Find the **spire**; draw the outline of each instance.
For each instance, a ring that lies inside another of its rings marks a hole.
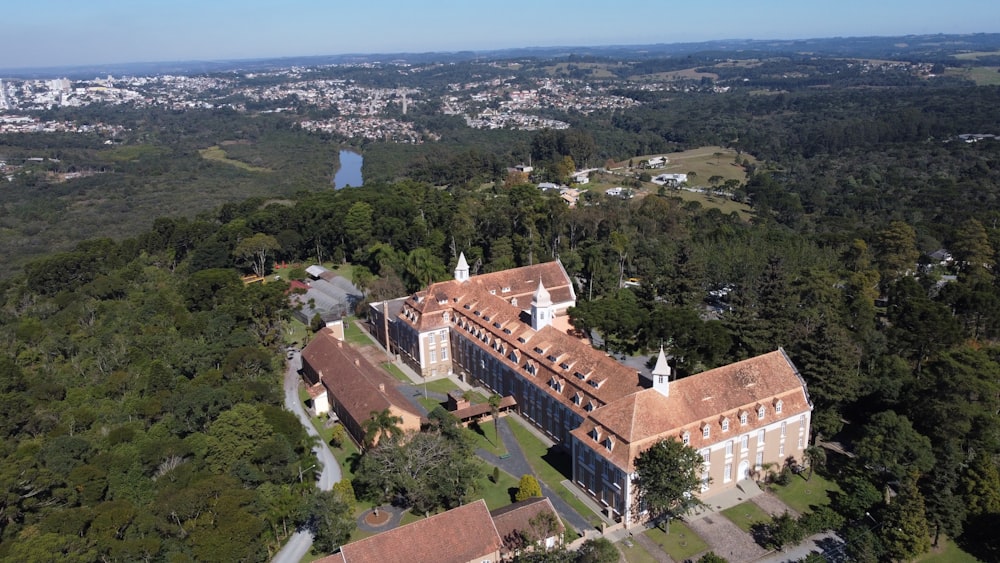
[[[459,258],[458,263],[454,271],[454,279],[460,282],[468,281],[469,277],[469,266],[463,252],[461,252]]]
[[[546,326],[551,324],[554,316],[553,310],[553,306],[550,294],[544,287],[543,283],[539,280],[538,287],[535,292],[531,304],[531,316],[532,328],[537,331]]]
[[[551,297],[549,293],[545,288],[541,280],[539,280],[539,283],[533,298],[532,304],[541,307],[551,307],[552,305]]]
[[[653,388],[657,390],[665,396],[669,397],[669,386],[671,373],[672,371],[669,365],[662,344],[652,373]]]

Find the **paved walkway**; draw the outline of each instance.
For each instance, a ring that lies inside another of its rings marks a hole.
[[[710,550],[723,557],[732,563],[752,562],[769,552],[758,545],[748,533],[744,532],[732,522],[721,515],[715,513],[686,521],[687,525],[697,534],[708,543]]]
[[[674,559],[661,549],[660,545],[658,544],[644,533],[640,533],[630,537],[630,541],[633,541],[641,546],[659,563],[674,563]]]

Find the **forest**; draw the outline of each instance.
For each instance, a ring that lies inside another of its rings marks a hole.
[[[832,505],[852,556],[859,561],[911,559],[946,537],[982,560],[1000,559],[1000,521],[1000,229],[1000,141],[962,142],[959,133],[997,133],[1000,88],[951,80],[858,85],[856,77],[828,89],[791,81],[782,93],[739,91],[723,96],[702,91],[643,94],[648,102],[628,111],[561,116],[573,125],[568,131],[476,131],[420,111],[408,117],[442,133],[442,142],[419,145],[364,144],[366,186],[335,191],[328,188],[339,138],[304,132],[283,116],[200,110],[186,112],[73,110],[127,122],[135,135],[110,148],[95,137],[30,134],[0,137],[3,154],[58,158],[31,168],[2,192],[3,251],[12,260],[2,280],[0,379],[0,558],[12,560],[192,560],[265,560],[295,528],[322,514],[344,514],[343,497],[317,493],[298,471],[315,463],[303,428],[281,407],[282,329],[290,317],[283,283],[243,285],[239,275],[251,272],[245,240],[267,240],[268,261],[351,263],[355,283],[373,300],[395,297],[448,277],[461,251],[476,273],[559,259],[578,285],[574,325],[598,333],[609,353],[647,353],[666,344],[681,377],[783,346],[803,375],[815,406],[813,439],[842,443],[855,458],[830,456],[821,470],[845,491]],[[756,157],[757,164],[741,163],[749,177],[731,196],[752,206],[751,221],[661,190],[631,200],[592,194],[571,209],[558,197],[507,175],[506,168],[528,159],[544,174],[555,174],[564,160],[590,165],[714,144]],[[254,170],[203,159],[197,151],[226,142],[227,155]],[[86,178],[57,183],[45,172],[100,171]],[[858,525],[868,514],[887,524],[875,529]]]

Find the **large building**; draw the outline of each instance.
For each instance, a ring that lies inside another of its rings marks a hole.
[[[656,366],[648,376],[627,367],[575,336],[565,314],[576,298],[569,276],[558,261],[470,277],[467,262],[461,255],[453,280],[437,283],[413,295],[371,305],[370,327],[375,337],[425,377],[450,374],[482,383],[499,394],[515,398],[518,412],[573,455],[573,481],[605,508],[610,517],[629,523],[638,520],[632,483],[635,457],[660,439],[678,439],[698,449],[706,460],[703,494],[710,495],[730,488],[764,466],[784,464],[788,458],[800,459],[808,441],[811,407],[803,379],[782,350],[673,381],[662,349]]]

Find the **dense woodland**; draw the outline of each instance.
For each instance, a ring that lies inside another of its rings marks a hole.
[[[416,111],[412,118],[443,135],[440,144],[365,146],[365,187],[328,190],[338,139],[305,133],[279,115],[253,117],[221,111],[78,113],[72,117],[126,120],[135,135],[110,148],[87,136],[0,136],[3,154],[59,158],[28,169],[0,192],[5,249],[23,268],[2,281],[0,381],[0,559],[23,560],[264,560],[296,526],[346,511],[342,495],[318,494],[298,470],[314,463],[303,428],[280,406],[281,328],[288,317],[283,283],[243,286],[238,275],[253,271],[247,240],[258,241],[270,260],[350,262],[356,283],[373,299],[394,297],[447,277],[463,251],[475,274],[559,258],[578,285],[573,321],[581,331],[594,330],[611,353],[642,354],[666,344],[681,377],[783,346],[803,374],[815,405],[813,439],[836,440],[858,455],[852,460],[831,455],[820,469],[841,484],[830,526],[839,528],[853,557],[863,561],[910,559],[946,535],[983,560],[1000,559],[1000,366],[1000,228],[1000,141],[964,143],[954,139],[960,133],[1000,133],[1000,89],[948,79],[939,82],[858,74],[817,89],[812,81],[786,80],[783,93],[641,92],[645,105],[608,115],[563,115],[574,127],[561,132],[470,131],[451,120]],[[752,221],[678,198],[668,190],[631,200],[592,195],[571,210],[557,197],[507,179],[505,168],[530,157],[544,175],[566,160],[590,165],[710,144],[728,146],[756,157],[747,182],[732,195],[753,207]],[[228,157],[265,170],[250,170],[202,159],[197,150],[225,142]],[[55,183],[44,171],[100,170],[89,178]],[[955,260],[942,266],[928,254],[947,248]],[[349,526],[323,539],[330,546],[343,540]],[[444,506],[461,499],[461,491],[446,491]],[[639,288],[622,289],[623,278],[640,278]]]

